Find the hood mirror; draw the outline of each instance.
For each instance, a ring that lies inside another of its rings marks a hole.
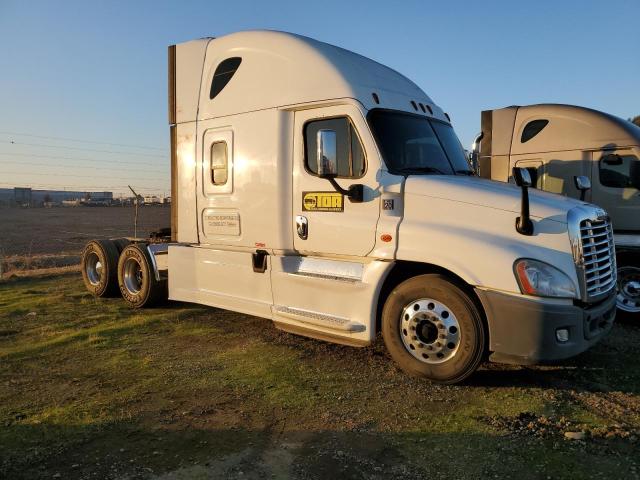
[[[589,177],[585,176],[574,176],[574,182],[576,189],[580,191],[580,200],[583,201],[585,200],[586,192],[591,189],[591,182]]]
[[[521,215],[516,218],[516,230],[521,234],[529,236],[533,234],[534,229],[533,224],[530,218],[529,205],[529,198],[528,189],[532,184],[530,172],[526,168],[514,167],[512,171],[515,182],[521,189],[522,194],[521,199]]]
[[[523,187],[531,187],[532,183],[531,176],[529,170],[524,168],[517,167],[513,169],[513,175],[516,185]]]
[[[363,202],[364,196],[364,186],[360,184],[351,185],[348,189],[344,189],[337,183],[335,179],[338,175],[337,148],[337,136],[335,130],[322,129],[317,132],[316,140],[317,146],[317,168],[318,176],[328,180],[336,191],[348,197],[351,202],[358,203]]]

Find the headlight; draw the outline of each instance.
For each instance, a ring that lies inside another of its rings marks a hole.
[[[568,276],[558,269],[550,265],[540,261],[529,259],[520,259],[515,262],[514,267],[515,274],[521,290],[523,294],[547,297],[553,297],[576,298],[577,294],[575,285]]]

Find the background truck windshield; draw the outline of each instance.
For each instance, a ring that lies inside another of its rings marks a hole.
[[[466,159],[464,151],[452,127],[447,124],[416,115],[378,110],[372,110],[367,117],[373,131],[387,167],[391,173],[404,174],[428,173],[443,174],[472,174]]]

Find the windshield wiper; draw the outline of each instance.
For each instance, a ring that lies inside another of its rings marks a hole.
[[[460,169],[462,170],[455,170],[455,173],[458,174],[462,175],[475,176],[475,174],[472,170],[468,170],[464,169],[465,170]]]
[[[444,175],[446,175],[446,173],[434,167],[431,167],[426,166],[422,167],[416,167],[400,169],[399,171],[402,173],[408,173],[406,174],[417,173],[434,173]]]

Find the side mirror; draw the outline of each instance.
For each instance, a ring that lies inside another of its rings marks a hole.
[[[513,170],[513,175],[516,185],[522,187],[531,187],[532,183],[530,172],[526,168],[516,167]]]
[[[317,140],[317,165],[318,177],[328,179],[336,191],[348,197],[352,203],[360,203],[364,201],[364,186],[360,184],[351,185],[347,190],[343,189],[335,180],[338,174],[337,151],[337,136],[335,131],[326,129],[322,129],[317,132],[316,142]]]
[[[584,202],[585,196],[587,191],[591,189],[591,182],[588,176],[574,176],[574,182],[576,189],[580,191],[580,200]]]
[[[318,176],[325,178],[331,178],[337,176],[338,172],[337,159],[337,138],[335,130],[322,129],[317,132],[317,168]]]

